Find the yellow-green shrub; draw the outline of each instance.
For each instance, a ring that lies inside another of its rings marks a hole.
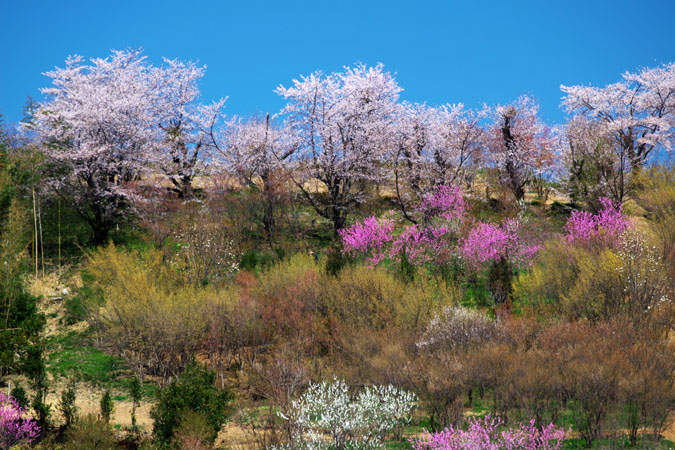
[[[213,294],[211,290],[177,282],[176,277],[162,262],[162,256],[158,251],[150,250],[143,253],[123,251],[111,244],[96,250],[89,255],[86,269],[93,279],[93,288],[98,290],[102,295],[103,302],[100,308],[93,308],[91,319],[104,342],[122,356],[140,378],[145,370],[166,380],[177,374],[199,348],[206,331],[206,311]]]

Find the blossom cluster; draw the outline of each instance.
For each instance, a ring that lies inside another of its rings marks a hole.
[[[35,440],[39,436],[40,428],[35,421],[27,417],[27,412],[25,408],[21,408],[17,401],[0,391],[0,448],[8,449],[22,443],[29,443]]]
[[[448,253],[451,249],[448,240],[456,233],[466,216],[467,205],[460,188],[448,186],[438,186],[434,192],[423,197],[415,209],[421,216],[421,223],[408,225],[397,235],[394,234],[395,225],[391,216],[381,219],[370,217],[348,228],[339,231],[346,253],[358,255],[366,255],[369,263],[376,265],[386,257],[399,261],[404,258],[413,264],[418,265]]]
[[[565,430],[552,424],[541,428],[535,426],[535,420],[526,425],[521,425],[517,428],[499,429],[503,426],[502,419],[489,416],[482,418],[469,419],[469,426],[466,431],[461,429],[452,427],[436,433],[427,433],[420,437],[411,440],[413,450],[557,450],[561,449],[565,438]]]
[[[526,266],[539,249],[539,245],[527,245],[521,240],[519,231],[522,224],[516,219],[507,219],[503,225],[480,222],[461,243],[460,253],[467,262],[476,266],[488,262],[494,262],[504,259],[517,266]]]
[[[620,244],[622,233],[630,226],[630,221],[623,216],[621,205],[614,206],[609,198],[600,198],[599,200],[602,206],[601,210],[595,214],[585,211],[574,211],[565,226],[567,233],[567,241],[570,243],[579,244],[588,247],[597,245],[614,247]]]
[[[371,264],[376,265],[386,256],[385,251],[386,246],[393,241],[394,222],[390,218],[379,219],[373,216],[365,219],[362,223],[357,223],[348,228],[342,229],[338,232],[343,241],[345,247],[349,252],[369,255],[367,259]]]
[[[423,197],[415,209],[421,216],[420,222],[404,227],[402,231],[396,235],[394,222],[391,216],[380,219],[371,216],[360,223],[339,231],[346,252],[355,255],[366,255],[368,262],[374,266],[387,257],[397,261],[404,259],[417,266],[429,261],[438,261],[459,255],[467,262],[475,267],[487,262],[498,261],[504,258],[510,263],[517,266],[526,266],[539,249],[538,245],[528,245],[523,242],[520,231],[521,225],[517,219],[510,219],[501,225],[480,222],[465,239],[459,239],[459,231],[466,218],[467,204],[460,188],[449,186],[438,186],[434,192]]]

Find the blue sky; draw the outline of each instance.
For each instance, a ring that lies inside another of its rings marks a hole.
[[[40,99],[39,88],[47,86],[48,79],[40,74],[62,63],[68,55],[106,56],[112,48],[142,47],[152,62],[159,63],[162,56],[198,60],[209,67],[201,87],[206,100],[229,96],[225,113],[245,115],[278,110],[283,103],[273,91],[278,84],[289,84],[293,78],[319,69],[330,72],[360,60],[370,65],[380,62],[397,75],[404,99],[434,104],[463,102],[469,107],[508,102],[525,92],[539,99],[546,122],[562,122],[560,83],[604,85],[618,80],[623,71],[675,61],[675,0],[610,1],[421,1],[236,1],[57,1],[0,0],[0,111],[8,123],[18,120],[27,95]]]

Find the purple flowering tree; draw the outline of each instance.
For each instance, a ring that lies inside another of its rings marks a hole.
[[[566,435],[565,430],[552,424],[541,428],[536,427],[534,419],[528,424],[513,428],[502,429],[503,424],[500,418],[488,417],[468,419],[469,425],[467,430],[451,427],[436,433],[426,433],[419,438],[415,438],[410,441],[414,450],[558,450],[562,448]]]
[[[27,417],[27,412],[25,408],[21,408],[15,400],[0,391],[0,449],[9,449],[19,444],[33,442],[39,435],[40,429],[36,422],[32,419]]]

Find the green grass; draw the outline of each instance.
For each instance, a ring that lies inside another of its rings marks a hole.
[[[90,331],[80,332],[71,331],[51,338],[48,343],[49,354],[47,358],[47,370],[56,378],[65,378],[74,377],[81,382],[88,382],[97,386],[114,388],[127,393],[133,374],[122,358],[110,355],[105,353],[93,345]],[[144,397],[155,397],[157,390],[157,386],[151,382],[144,382],[143,389]],[[127,396],[119,395],[112,400],[118,401],[125,400]]]
[[[131,372],[122,359],[109,355],[94,347],[89,332],[80,333],[72,331],[65,334],[58,335],[51,338],[48,343],[49,355],[47,359],[47,370],[56,377],[70,377],[75,376],[78,381],[90,382],[96,385],[107,385],[115,382],[122,378],[128,378]]]

